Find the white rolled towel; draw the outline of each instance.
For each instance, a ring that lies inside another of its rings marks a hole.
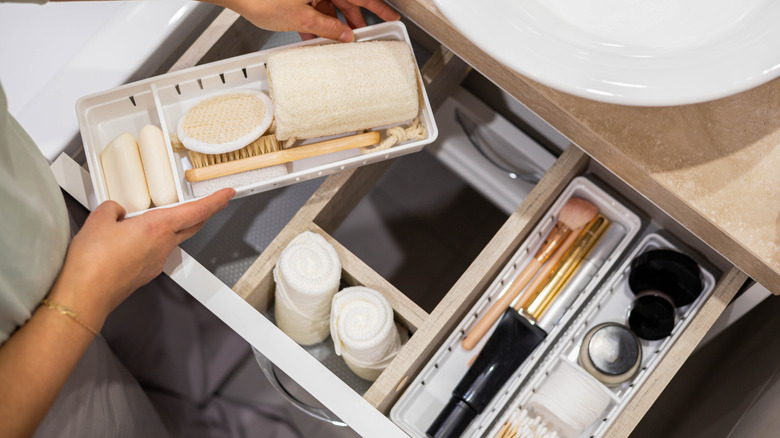
[[[358,286],[343,289],[334,296],[331,309],[330,328],[336,354],[342,356],[349,368],[362,378],[371,381],[375,380],[393,359],[401,347],[401,339],[393,318],[393,310],[387,299],[380,293],[370,288]]]
[[[294,238],[283,251],[273,270],[273,274],[276,285],[275,298],[275,316],[278,327],[300,345],[311,345],[325,340],[329,333],[329,317],[331,301],[339,286],[341,274],[341,264],[336,251],[321,235],[307,231]]]

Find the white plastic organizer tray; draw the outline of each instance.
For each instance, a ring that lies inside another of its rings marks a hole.
[[[713,292],[716,282],[714,276],[703,267],[702,260],[695,260],[700,264],[703,291],[692,303],[677,309],[675,325],[671,334],[664,339],[652,341],[640,339],[642,354],[641,367],[637,375],[622,384],[614,386],[606,386],[588,374],[578,363],[580,345],[588,329],[605,322],[612,322],[627,325],[628,308],[635,295],[628,286],[628,277],[632,260],[642,253],[656,249],[672,249],[686,253],[696,259],[694,255],[684,249],[679,248],[660,235],[653,233],[646,236],[634,249],[619,270],[615,271],[604,285],[560,337],[547,355],[547,360],[539,366],[527,385],[521,389],[518,396],[514,397],[486,437],[493,437],[513,412],[526,405],[533,392],[543,384],[554,368],[563,362],[567,362],[582,371],[598,385],[611,393],[612,401],[598,420],[580,433],[578,437],[601,437],[623,409],[638,387],[642,385]]]
[[[613,252],[605,261],[588,284],[544,340],[517,370],[483,412],[472,423],[462,436],[481,436],[500,412],[508,399],[530,375],[561,332],[586,301],[639,232],[642,225],[639,217],[585,177],[577,177],[568,186],[540,221],[526,240],[515,253],[490,286],[418,375],[393,408],[390,415],[391,419],[411,436],[423,438],[427,429],[451,397],[451,392],[468,369],[468,363],[482,348],[492,332],[494,326],[471,351],[464,350],[460,343],[472,326],[490,306],[493,300],[502,294],[533,256],[556,221],[563,204],[572,197],[578,197],[592,202],[610,222],[610,227],[619,226],[625,230],[625,234]]]
[[[176,152],[171,148],[170,133],[175,133],[179,118],[191,107],[206,97],[231,90],[252,89],[269,93],[265,62],[271,52],[298,46],[334,43],[323,39],[315,39],[232,58],[150,78],[103,92],[83,97],[77,103],[76,108],[86,156],[98,203],[109,199],[100,159],[101,151],[118,135],[127,131],[136,137],[140,128],[147,124],[157,125],[163,131],[174,176],[179,202],[186,202],[197,198],[183,174],[189,164],[186,153]],[[425,139],[401,144],[386,150],[364,154],[359,150],[344,151],[287,163],[287,174],[260,181],[254,181],[235,188],[239,197],[296,183],[415,152],[436,139],[438,132],[420,74],[417,68],[420,108],[419,118],[425,129]],[[388,22],[354,30],[356,41],[379,40],[400,40],[412,45],[405,27],[401,22]],[[387,126],[374,128],[384,132]]]

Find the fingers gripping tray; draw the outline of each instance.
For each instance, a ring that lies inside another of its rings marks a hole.
[[[227,94],[248,91],[273,97],[266,64],[270,56],[290,48],[340,43],[317,39],[245,55],[154,77],[81,98],[76,107],[85,153],[98,204],[111,198],[112,170],[118,169],[123,173],[128,166],[128,154],[114,154],[115,163],[106,175],[106,158],[101,156],[108,147],[117,148],[116,138],[126,133],[137,139],[143,155],[140,132],[147,125],[157,126],[161,132],[159,157],[168,158],[163,167],[172,175],[170,190],[178,200],[168,205],[174,205],[203,197],[223,187],[234,187],[239,197],[296,183],[415,152],[436,139],[438,132],[420,74],[412,55],[412,81],[416,80],[418,114],[411,120],[368,128],[385,142],[391,131],[416,126],[415,134],[400,138],[388,148],[362,147],[324,153],[320,146],[322,141],[356,136],[359,132],[344,132],[317,138],[279,139],[281,152],[298,151],[311,143],[314,153],[294,156],[277,165],[196,182],[189,182],[184,173],[193,167],[193,160],[177,138],[177,126],[190,109],[200,102]],[[411,43],[404,25],[399,22],[388,22],[355,30],[356,42],[383,41],[400,41],[411,50]],[[335,104],[350,105],[346,92],[329,97]],[[140,208],[127,208],[129,212],[140,212],[159,206],[146,200]],[[315,57],[306,67],[313,76],[319,72]],[[145,156],[142,166],[135,166],[151,172]],[[275,121],[262,139],[274,133]],[[122,138],[127,144],[132,143],[126,136]],[[345,91],[352,81],[343,84]],[[344,123],[345,129],[355,125]],[[292,81],[286,81],[288,90]],[[273,111],[273,101],[268,110]]]

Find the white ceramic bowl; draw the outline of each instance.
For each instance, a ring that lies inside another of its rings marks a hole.
[[[522,74],[546,85],[574,95],[611,103],[650,106],[688,104],[724,97],[759,85],[780,75],[780,2],[769,0],[488,0],[478,2],[467,0],[434,0],[443,15],[472,42],[499,61]]]

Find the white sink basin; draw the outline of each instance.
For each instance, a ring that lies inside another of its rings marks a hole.
[[[81,149],[74,103],[81,96],[115,87],[134,79],[149,76],[182,45],[184,41],[207,24],[207,18],[218,12],[214,6],[198,2],[178,0],[174,1],[94,2],[76,2],[50,3],[45,5],[13,4],[0,4],[0,79],[8,99],[10,111],[33,138],[50,162],[64,151],[74,155]]]
[[[469,39],[496,59],[518,72],[544,84],[575,95],[606,102],[634,105],[672,105],[694,103],[727,96],[753,87],[780,76],[780,2],[772,0],[485,0],[478,2],[467,0],[433,0],[444,16]]]

